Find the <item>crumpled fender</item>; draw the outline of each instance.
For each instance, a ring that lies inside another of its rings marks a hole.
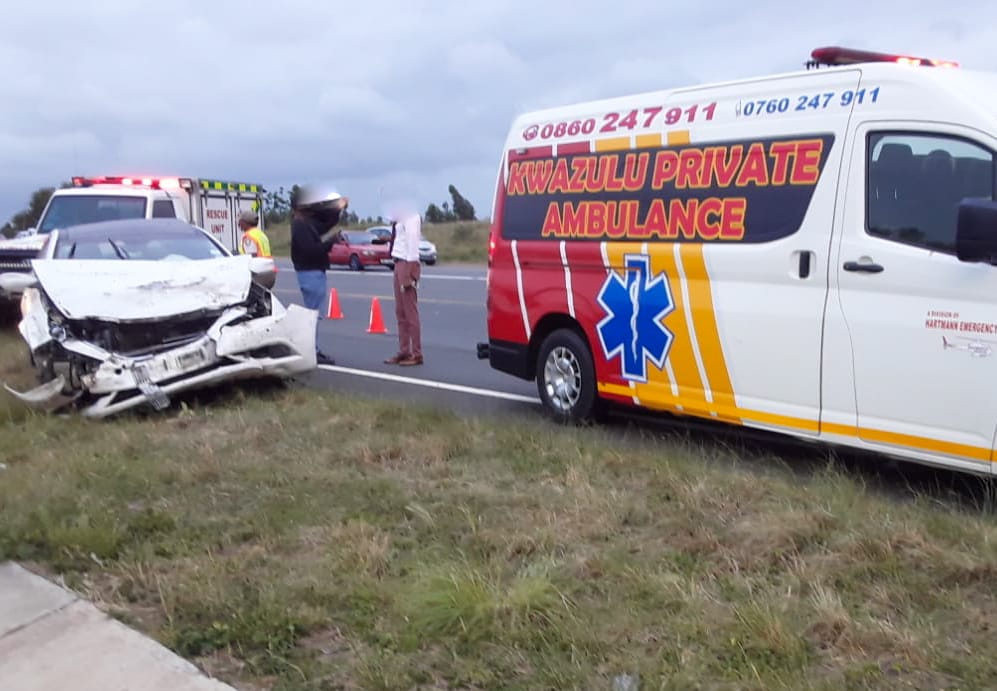
[[[77,392],[71,396],[63,393],[65,386],[65,378],[60,375],[54,379],[26,392],[19,392],[4,383],[4,388],[17,399],[32,407],[51,411],[62,407],[76,400],[83,392]]]
[[[316,366],[315,332],[318,312],[291,303],[280,315],[276,313],[270,317],[222,327],[217,337],[217,355],[233,357],[246,350],[275,345],[284,345],[301,355],[304,360],[302,367],[312,368]]]

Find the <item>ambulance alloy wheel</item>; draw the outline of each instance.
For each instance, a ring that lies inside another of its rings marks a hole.
[[[558,329],[550,334],[544,341],[539,351],[536,369],[538,392],[545,409],[557,419],[564,422],[580,422],[594,420],[599,412],[599,402],[596,395],[595,374],[592,356],[585,342],[575,331],[568,329]]]

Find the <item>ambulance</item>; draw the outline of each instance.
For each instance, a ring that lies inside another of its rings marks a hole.
[[[43,234],[56,227],[77,223],[93,216],[100,220],[112,218],[178,218],[209,231],[215,239],[236,253],[241,233],[237,221],[240,212],[250,210],[259,212],[262,225],[263,185],[192,177],[107,176],[87,177],[72,177],[72,187],[55,191],[40,219],[37,230]]]
[[[71,186],[54,190],[35,228],[20,233],[14,239],[0,240],[0,272],[26,273],[31,271],[30,260],[41,255],[50,232],[55,229],[97,221],[137,218],[178,218],[206,230],[224,246],[236,253],[241,232],[238,226],[238,216],[242,211],[251,210],[258,212],[263,230],[263,185],[191,177],[103,175],[91,177],[73,176]],[[19,293],[0,289],[0,304],[15,305],[19,300]]]
[[[781,433],[817,443],[853,447],[888,457],[982,474],[993,473],[997,414],[997,205],[994,200],[997,141],[997,75],[972,71],[949,61],[825,46],[813,51],[804,69],[786,74],[652,92],[525,113],[514,120],[501,157],[490,232],[487,285],[487,342],[478,343],[478,356],[495,369],[536,383],[542,404],[551,415],[565,422],[599,418],[609,407],[651,410]]]

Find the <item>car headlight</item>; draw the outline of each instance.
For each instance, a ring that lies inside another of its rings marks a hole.
[[[35,295],[38,291],[33,288],[27,288],[23,290],[20,299],[20,312],[22,317],[27,317],[29,313],[33,310],[35,303]]]

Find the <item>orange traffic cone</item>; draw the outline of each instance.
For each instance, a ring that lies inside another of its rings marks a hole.
[[[330,291],[328,308],[327,319],[342,319],[344,315],[341,311],[338,298],[338,294],[336,288],[332,288]]]
[[[383,320],[379,299],[376,296],[372,298],[369,327],[367,331],[369,333],[384,334],[388,333]]]

